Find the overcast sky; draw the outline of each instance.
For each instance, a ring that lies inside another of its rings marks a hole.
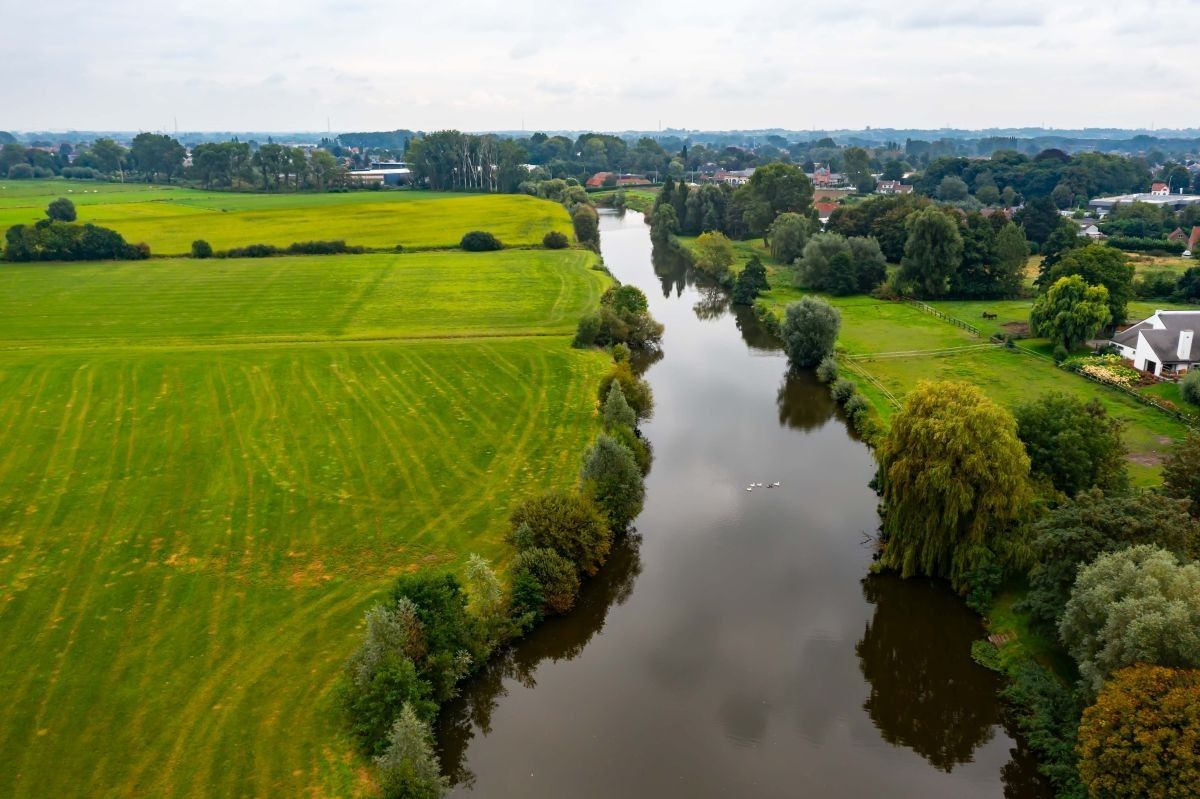
[[[945,0],[784,2],[780,0],[551,2],[536,0],[390,0],[211,0],[183,2],[156,0],[59,0],[49,6],[27,1],[7,7],[0,56],[0,130],[115,129],[186,130],[324,130],[328,118],[333,130],[432,129],[516,129],[795,128],[1054,126],[1185,127],[1200,124],[1197,116],[1200,3],[1194,0],[949,2]]]

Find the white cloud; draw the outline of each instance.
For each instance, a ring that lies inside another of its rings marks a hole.
[[[111,0],[98,15],[91,0],[62,0],[56,8],[53,35],[9,36],[0,52],[0,104],[7,110],[3,124],[17,129],[155,129],[177,116],[181,130],[321,130],[329,116],[335,129],[518,128],[654,129],[657,125],[708,128],[912,127],[1016,125],[1192,125],[1194,42],[1184,33],[1200,26],[1200,5],[1189,0],[1157,0],[1132,5],[1114,0],[945,4],[944,0],[910,0],[901,6],[882,0],[813,4],[760,0],[734,6],[714,0],[612,0],[601,5],[520,0],[445,0],[408,7],[378,0],[274,0],[177,4]],[[7,11],[6,30],[41,31],[47,23],[40,7],[27,2]]]

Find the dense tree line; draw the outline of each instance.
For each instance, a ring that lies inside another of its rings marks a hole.
[[[351,733],[365,755],[373,756],[383,794],[388,799],[442,796],[449,788],[432,745],[431,727],[441,705],[456,695],[461,680],[478,669],[499,646],[521,635],[546,616],[566,613],[574,605],[583,579],[595,575],[607,559],[616,539],[625,535],[642,506],[652,451],[637,427],[652,411],[651,389],[629,366],[630,347],[618,342],[612,346],[613,367],[597,389],[603,430],[583,457],[576,485],[569,489],[552,489],[522,500],[510,513],[508,540],[515,552],[507,588],[483,558],[470,555],[463,580],[454,573],[425,571],[399,577],[387,600],[367,612],[364,639],[344,667],[339,696]],[[635,287],[619,287],[606,294],[605,308],[644,313],[646,299]]]
[[[986,160],[950,156],[933,159],[914,179],[914,188],[925,196],[961,202],[971,195],[985,205],[1001,203],[1009,206],[1037,198],[1049,199],[1059,208],[1073,208],[1096,196],[1149,190],[1151,174],[1145,161],[1131,159],[1120,155],[1089,152],[1068,155],[1061,150],[1048,149],[1032,157],[1010,150],[997,150]]]
[[[47,217],[31,225],[19,224],[10,227],[5,234],[4,260],[15,262],[105,260],[140,260],[150,257],[149,247],[144,243],[130,244],[116,231],[91,224],[75,224],[76,212],[73,203],[64,197],[51,202],[46,211]]]
[[[812,183],[801,170],[793,165],[777,162],[757,169],[747,183],[735,189],[727,186],[704,185],[694,189],[686,183],[677,183],[669,178],[657,196],[649,217],[653,235],[660,240],[665,235],[696,235],[703,232],[718,232],[732,239],[764,237],[780,214],[792,213],[808,217],[813,195]],[[655,226],[661,227],[657,234],[652,230]],[[670,228],[664,235],[662,226]]]
[[[524,165],[528,156],[527,152],[518,142],[489,135],[474,135],[452,130],[438,132],[410,141],[407,153],[407,159],[417,178],[435,190],[467,190],[515,193],[527,174]]]
[[[986,641],[976,646],[977,659],[1007,672],[1012,682],[1004,695],[1013,703],[1016,720],[1041,758],[1039,767],[1063,797],[1128,797],[1192,795],[1200,791],[1200,770],[1192,742],[1200,738],[1200,550],[1200,523],[1191,515],[1200,496],[1200,441],[1180,442],[1168,461],[1163,493],[1134,490],[1126,474],[1122,428],[1099,403],[1085,404],[1057,393],[1018,406],[1015,417],[966,384],[922,383],[909,396],[877,451],[883,517],[881,563],[902,573],[946,578],[977,610],[988,611],[994,594],[1009,577],[1028,582],[1029,589],[1017,607],[1041,633],[1058,642],[1078,667],[1079,681],[1073,687],[1032,659],[1005,659]],[[1137,696],[1171,696],[1170,704],[1134,714],[1129,703]],[[1148,782],[1138,777],[1145,769],[1156,776]],[[1171,785],[1174,793],[1151,786]]]

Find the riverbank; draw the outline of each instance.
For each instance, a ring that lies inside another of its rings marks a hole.
[[[912,303],[855,295],[841,297],[822,295],[842,314],[842,329],[837,344],[839,358],[845,368],[855,373],[859,391],[870,400],[875,418],[884,431],[906,395],[921,380],[957,380],[978,386],[990,397],[1010,409],[1047,391],[1059,391],[1083,400],[1098,399],[1112,416],[1125,423],[1125,437],[1129,450],[1128,468],[1136,485],[1148,487],[1161,483],[1161,462],[1172,443],[1187,436],[1186,424],[1126,394],[1057,367],[1046,354],[1052,348],[1044,339],[1024,338],[1010,348],[994,343],[990,337],[997,332],[1026,329],[1032,300]],[[761,241],[733,242],[739,261],[736,270],[753,254],[766,264],[771,289],[759,296],[757,311],[781,320],[786,307],[808,292],[795,287],[795,268],[776,261]],[[1130,313],[1136,316],[1147,303],[1132,303]],[[695,239],[680,237],[680,244],[689,248]],[[996,313],[995,320],[983,320],[982,312]]]
[[[1039,799],[1044,796],[1028,753],[1008,734],[997,694],[1001,681],[970,659],[970,644],[985,634],[978,620],[946,589],[926,581],[869,576],[877,499],[868,485],[875,469],[871,453],[842,422],[826,388],[805,375],[788,375],[785,357],[748,309],[734,307],[681,263],[651,263],[648,233],[639,214],[601,215],[604,260],[617,279],[646,291],[652,314],[666,325],[662,357],[646,371],[656,399],[655,415],[643,427],[656,452],[644,510],[635,523],[636,533],[584,590],[572,614],[549,620],[466,686],[439,723],[439,755],[458,783],[454,792],[538,797],[689,794],[696,797],[793,795],[798,784],[833,795],[883,795],[899,784],[926,797]]]

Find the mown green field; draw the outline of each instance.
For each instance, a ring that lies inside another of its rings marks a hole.
[[[572,333],[580,315],[595,305],[610,279],[592,268],[595,256],[583,251],[514,250],[486,253],[441,252],[207,260],[176,259],[92,264],[7,264],[0,267],[0,348],[65,343],[101,348],[111,344],[222,343],[305,340]]]
[[[581,453],[596,430],[594,388],[608,365],[605,355],[570,349],[571,315],[590,304],[604,281],[585,254],[506,253],[476,256],[441,254],[80,266],[0,267],[0,696],[0,795],[7,797],[84,796],[349,796],[363,792],[365,773],[343,736],[332,693],[339,667],[356,643],[362,614],[401,570],[460,565],[472,551],[503,562],[507,512],[521,496],[574,481]]]
[[[180,187],[131,184],[93,184],[87,181],[0,181],[0,230],[19,223],[31,223],[43,217],[46,204],[62,195],[76,202],[79,220],[115,229],[132,242],[147,242],[155,255],[188,254],[192,241],[203,238],[218,250],[255,243],[285,246],[297,241],[342,239],[353,245],[381,248],[431,249],[457,246],[464,232],[479,229],[491,231],[507,246],[536,246],[551,229],[571,234],[570,218],[559,204],[522,195],[453,194],[415,191],[394,191],[305,194],[266,194],[211,192]]]

